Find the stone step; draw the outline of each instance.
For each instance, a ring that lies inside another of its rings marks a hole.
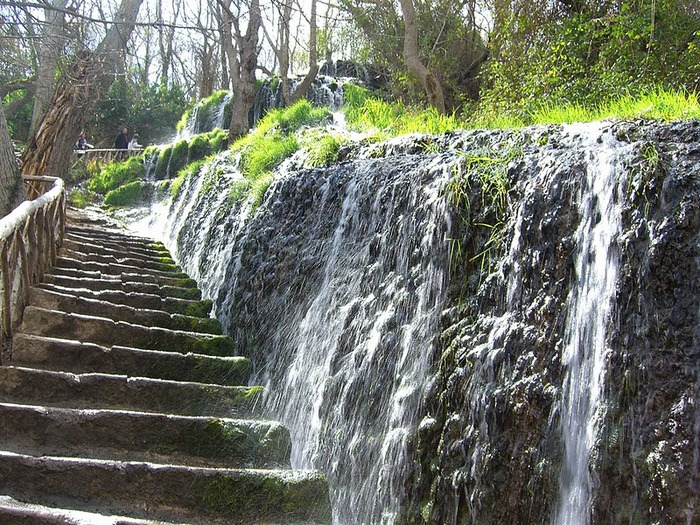
[[[72,250],[68,248],[62,248],[60,252],[60,256],[86,262],[95,262],[107,265],[120,265],[133,267],[145,270],[153,270],[171,273],[181,273],[182,271],[180,267],[174,264],[159,262],[149,262],[133,257],[117,257],[109,255],[104,255],[85,253]]]
[[[268,523],[289,524],[302,522],[331,523],[331,515],[326,480],[316,472],[294,470],[218,469],[149,463],[55,457],[36,457],[8,452],[0,452],[0,494],[42,505],[58,506],[91,512],[107,512],[148,519],[205,521],[209,519],[218,519],[239,524],[257,524]]]
[[[99,272],[108,275],[120,275],[124,273],[137,273],[143,275],[148,275],[156,277],[177,278],[185,279],[189,278],[186,273],[179,271],[166,271],[148,268],[143,268],[136,266],[118,263],[104,263],[92,261],[84,261],[69,257],[61,254],[57,258],[56,267],[61,268],[69,268],[94,272]]]
[[[80,253],[86,256],[94,255],[112,257],[117,260],[127,258],[140,261],[144,266],[148,266],[152,264],[164,264],[175,266],[176,262],[172,258],[169,252],[165,251],[161,252],[157,251],[150,253],[146,250],[115,244],[109,246],[105,246],[100,239],[95,240],[77,239],[73,236],[67,234],[63,242],[61,250],[63,250]]]
[[[180,314],[169,313],[161,310],[156,310],[137,308],[80,296],[76,292],[70,293],[61,293],[43,288],[33,287],[30,291],[30,305],[51,310],[58,310],[80,314],[108,318],[116,321],[120,321],[147,326],[156,326],[176,330],[181,330],[214,334],[222,334],[222,327],[217,319],[187,316]]]
[[[229,337],[221,335],[205,334],[132,324],[100,317],[90,316],[28,306],[25,310],[20,332],[26,334],[74,340],[112,346],[116,345],[155,350],[179,352],[183,354],[190,353],[219,356],[231,356],[235,355],[233,342]]]
[[[182,278],[162,276],[130,272],[131,273],[112,274],[102,273],[98,271],[91,271],[68,268],[52,267],[46,272],[47,274],[78,278],[86,277],[93,279],[100,279],[119,278],[122,282],[145,283],[164,285],[185,288],[197,288],[198,286],[195,280],[188,278]]]
[[[117,250],[123,252],[128,252],[146,256],[158,257],[163,256],[171,256],[169,251],[161,243],[149,240],[135,239],[130,237],[107,235],[98,232],[76,231],[72,229],[67,229],[65,235],[66,240],[80,244],[95,244],[111,250]]]
[[[37,288],[54,292],[72,295],[79,293],[81,297],[139,308],[162,311],[196,317],[208,318],[213,304],[210,300],[203,300],[197,301],[177,298],[163,297],[153,294],[148,294],[137,292],[130,292],[110,290],[100,290],[96,291],[85,289],[79,289],[79,292],[75,289],[45,283],[36,286]]]
[[[233,386],[248,386],[251,370],[251,361],[243,357],[220,357],[197,354],[183,354],[118,346],[107,347],[89,343],[30,335],[19,333],[13,338],[11,356],[13,365],[17,366],[75,373],[98,373],[202,383],[210,383]]]
[[[3,444],[3,450],[36,456],[59,455],[65,457],[84,457],[88,452],[90,458],[182,464],[209,467],[252,468],[288,468],[291,448],[289,431],[277,422],[157,414],[119,410],[70,409],[19,404],[0,403],[0,440]]]
[[[109,227],[95,227],[85,224],[81,225],[69,222],[68,223],[65,231],[67,236],[73,236],[87,239],[93,242],[98,241],[102,244],[113,244],[126,247],[130,250],[133,249],[139,249],[162,252],[167,250],[163,243],[150,238],[137,235],[119,228]]]
[[[95,373],[77,374],[12,366],[0,367],[0,399],[7,403],[34,404],[63,408],[112,409],[183,415],[242,418],[250,418],[263,393],[262,387],[227,386],[208,384]]]
[[[51,507],[41,505],[25,503],[9,497],[0,495],[0,524],[5,525],[174,525],[174,522],[135,519],[123,516],[106,515]],[[211,525],[211,523],[202,523],[198,525]],[[188,525],[183,523],[178,521],[178,525]]]
[[[139,282],[123,282],[121,277],[113,276],[103,276],[97,279],[92,278],[85,276],[79,278],[46,273],[41,281],[46,284],[52,284],[66,288],[77,289],[85,289],[97,291],[107,290],[122,291],[126,293],[132,292],[153,294],[162,297],[168,297],[192,300],[201,300],[201,291],[196,288],[185,288]]]

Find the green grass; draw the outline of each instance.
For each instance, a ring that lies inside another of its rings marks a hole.
[[[399,101],[393,102],[387,102],[372,95],[367,89],[351,84],[345,84],[344,89],[344,95],[346,103],[344,109],[348,123],[352,129],[367,132],[377,130],[389,136],[396,136],[415,132],[439,134],[463,127],[464,123],[454,115],[442,115],[432,108],[423,109],[408,106]]]
[[[140,180],[135,180],[108,192],[105,196],[104,202],[106,206],[120,207],[131,206],[143,202],[150,194],[150,188],[147,184]]]
[[[417,132],[438,134],[457,129],[510,129],[539,124],[558,124],[595,121],[615,118],[622,119],[641,118],[666,121],[700,119],[700,104],[697,93],[659,88],[640,95],[625,95],[612,98],[594,107],[577,104],[543,104],[528,112],[514,107],[511,111],[478,106],[471,115],[459,118],[454,115],[441,115],[432,108],[420,109],[407,106],[400,101],[385,102],[365,89],[351,84],[345,84],[344,89],[345,103],[344,110],[349,126],[355,130],[363,132],[378,132],[387,137]]]
[[[467,127],[474,128],[482,127],[491,129],[504,128],[516,128],[538,124],[560,124],[580,122],[590,122],[608,119],[624,119],[641,118],[653,120],[670,121],[700,119],[700,102],[697,94],[679,90],[670,90],[659,88],[640,95],[622,95],[603,102],[596,106],[586,106],[578,104],[545,104],[525,115],[494,114],[477,112],[469,122]]]
[[[140,155],[123,161],[114,162],[105,166],[102,170],[94,174],[88,185],[89,190],[103,195],[127,183],[141,178],[144,170],[143,165],[143,159]]]

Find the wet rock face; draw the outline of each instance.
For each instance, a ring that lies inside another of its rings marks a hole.
[[[590,311],[604,314],[599,389],[581,402],[595,405],[590,419],[595,423],[585,475],[591,503],[590,523],[692,523],[700,517],[698,466],[700,453],[700,124],[666,124],[634,123],[539,127],[510,132],[463,131],[345,148],[340,164],[326,169],[303,169],[299,160],[288,163],[255,212],[226,202],[228,171],[213,184],[191,181],[175,210],[182,263],[215,300],[215,311],[241,352],[252,358],[257,376],[271,387],[266,408],[291,427],[294,462],[322,468],[329,476],[336,523],[527,524],[552,522],[561,504],[567,440],[562,414],[573,362],[590,359],[585,343],[569,356],[573,305],[589,296],[581,273],[595,275],[596,262],[607,261],[615,280],[607,299]],[[607,220],[603,199],[611,197],[615,228],[595,244],[589,239]],[[607,187],[596,187],[604,175],[611,178]],[[433,191],[451,179],[461,183]]]
[[[575,143],[575,138],[544,132],[520,164],[511,167],[510,214],[500,262],[488,278],[452,300],[454,305],[444,317],[443,349],[427,402],[427,415],[418,433],[416,467],[404,521],[411,523],[550,523],[558,505],[563,447],[560,427],[562,386],[565,369],[562,360],[569,291],[578,277],[573,263],[580,212],[576,204],[588,158]],[[623,229],[610,248],[619,258],[618,280],[607,323],[607,349],[601,407],[596,413],[599,420],[589,463],[593,477],[591,523],[689,523],[698,519],[699,380],[700,202],[700,126],[696,123],[672,125],[622,124],[603,130],[623,152],[618,158],[617,177],[627,177],[617,196]],[[459,282],[474,282],[475,269],[467,267],[453,278]]]

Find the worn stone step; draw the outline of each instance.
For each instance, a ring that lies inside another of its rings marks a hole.
[[[110,263],[106,263],[91,261],[84,261],[69,257],[59,253],[56,263],[56,267],[61,268],[70,268],[102,273],[106,275],[120,275],[124,273],[135,273],[160,277],[180,278],[185,279],[189,278],[187,274],[181,271],[166,271],[149,268],[144,268],[136,266],[118,263],[114,262]]]
[[[116,459],[126,461],[145,461],[215,467],[256,468],[288,468],[291,448],[289,431],[278,422],[220,418],[169,415],[120,410],[94,409],[72,409],[0,402],[0,441],[4,450],[37,456],[56,455],[67,457],[83,457],[89,453],[89,457],[99,459]]]
[[[220,357],[197,354],[183,354],[118,346],[107,347],[89,343],[38,336],[19,333],[13,338],[11,354],[12,364],[24,367],[80,373],[98,373],[202,383],[209,383],[234,386],[248,386],[251,370],[251,361],[244,357]]]
[[[174,522],[135,519],[124,516],[119,516],[91,513],[69,509],[64,509],[22,502],[8,496],[0,496],[0,524],[5,525],[174,525]],[[179,521],[177,525],[188,525]],[[197,525],[211,525],[208,523],[201,523]]]
[[[77,239],[73,236],[67,234],[60,249],[63,250],[80,253],[86,256],[93,255],[112,257],[117,260],[128,258],[132,260],[139,261],[145,266],[152,264],[165,264],[173,266],[177,265],[168,251],[148,253],[144,250],[116,244],[109,246],[102,245],[100,239],[94,240]]]
[[[169,297],[193,300],[201,300],[201,291],[196,288],[185,288],[141,282],[124,282],[119,276],[103,276],[97,279],[86,277],[70,277],[47,273],[42,280],[44,284],[52,284],[66,288],[96,290],[94,291],[109,290],[122,291],[127,293],[132,292],[143,293],[147,293],[164,297]]]
[[[123,282],[158,284],[184,288],[198,288],[196,280],[189,278],[182,278],[161,276],[149,274],[129,272],[131,273],[112,274],[104,273],[97,271],[80,270],[73,268],[51,267],[46,273],[52,275],[56,275],[77,278],[87,277],[93,279],[101,279],[118,278]]]
[[[29,334],[88,342],[105,345],[129,346],[146,349],[220,356],[231,356],[235,354],[234,343],[229,337],[221,335],[205,334],[154,327],[150,327],[99,317],[68,313],[60,311],[28,306],[24,312],[24,317],[19,332]]]
[[[141,255],[159,257],[165,255],[171,257],[170,252],[164,247],[162,243],[146,239],[140,239],[129,236],[118,236],[110,234],[105,234],[99,230],[83,231],[76,231],[70,228],[66,230],[65,239],[80,244],[95,244],[113,250],[134,253]]]
[[[80,224],[68,220],[65,231],[67,235],[78,236],[94,240],[98,240],[102,243],[113,243],[133,248],[140,248],[159,251],[167,250],[162,242],[153,239],[149,237],[141,236],[117,226],[96,225],[85,223]]]
[[[128,266],[145,270],[155,270],[163,272],[178,273],[183,271],[178,265],[160,262],[152,262],[128,256],[122,257],[117,257],[109,255],[104,255],[79,252],[65,247],[60,250],[60,256],[86,262],[96,262],[108,265],[121,265]]]
[[[82,288],[79,293],[83,297],[96,300],[140,308],[165,311],[171,313],[177,313],[188,316],[209,318],[213,303],[209,300],[196,301],[176,298],[165,298],[152,294],[106,290],[102,291],[93,291]],[[76,290],[45,283],[35,286],[38,288],[65,294],[75,294]]]
[[[30,304],[45,309],[62,311],[108,318],[117,321],[124,321],[130,323],[171,329],[214,334],[222,334],[222,329],[218,320],[210,318],[196,317],[143,308],[137,308],[127,305],[122,305],[81,296],[79,292],[67,293],[62,293],[44,288],[34,287],[30,290]]]
[[[56,457],[36,457],[0,451],[0,493],[19,499],[45,505],[62,506],[92,512],[104,511],[149,519],[179,519],[188,520],[224,519],[237,524],[255,524],[270,523],[289,524],[301,522],[331,523],[331,512],[326,481],[318,472],[283,470],[224,469],[188,467],[140,462],[125,462]]]
[[[202,415],[216,417],[250,418],[263,393],[262,387],[227,386],[217,385],[95,373],[77,374],[12,366],[0,367],[0,399],[9,403],[32,404],[66,408],[113,409],[184,415]]]

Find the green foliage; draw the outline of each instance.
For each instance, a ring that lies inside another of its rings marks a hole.
[[[197,161],[192,162],[178,172],[177,177],[173,181],[170,187],[171,195],[173,199],[177,199],[183,183],[189,178],[197,174],[206,161],[204,158]]]
[[[580,111],[614,105],[618,99],[645,97],[656,91],[693,93],[700,89],[700,18],[687,2],[676,0],[664,2],[642,2],[634,0],[625,0],[620,2],[577,4],[577,9],[557,9],[526,3],[516,10],[504,8],[496,13],[495,31],[491,37],[493,51],[484,76],[486,82],[476,114],[477,119],[492,121],[494,115],[505,115],[513,121],[529,124],[542,108],[566,108],[566,113],[558,117],[563,121],[581,120]]]
[[[231,147],[235,151],[240,152],[240,171],[246,179],[231,186],[229,197],[233,200],[240,200],[250,197],[255,208],[259,205],[274,176],[272,172],[279,164],[299,149],[300,145],[295,133],[303,127],[318,125],[328,120],[330,115],[326,108],[313,108],[308,101],[302,100],[287,108],[272,110],[265,115],[253,132],[235,142]]]
[[[127,183],[141,178],[143,174],[143,159],[140,155],[123,161],[114,162],[105,166],[102,170],[94,174],[88,185],[89,190],[103,195]]]
[[[170,159],[169,159],[167,172],[169,177],[173,177],[187,164],[188,150],[188,142],[184,139],[175,143],[172,147]]]
[[[104,203],[109,206],[119,207],[130,206],[143,202],[150,196],[149,186],[141,180],[136,180],[109,191],[105,196]]]
[[[177,125],[177,130],[182,131],[188,124],[190,120],[194,119],[191,129],[193,133],[202,133],[212,131],[217,120],[218,114],[223,104],[223,122],[226,123],[230,122],[231,116],[231,99],[224,106],[224,102],[229,93],[227,90],[221,90],[200,101],[190,110],[183,114]]]
[[[246,177],[252,180],[256,180],[262,175],[268,172],[294,153],[298,149],[299,145],[296,136],[292,135],[285,135],[279,132],[272,132],[253,141],[241,154],[241,169]]]
[[[308,166],[317,167],[329,166],[337,161],[340,148],[345,142],[338,134],[315,130],[311,130],[302,137],[302,146],[307,152],[306,162]]]
[[[84,208],[97,202],[97,195],[93,192],[85,188],[78,187],[71,189],[68,195],[68,202],[73,206],[79,208]]]
[[[386,102],[370,94],[369,90],[347,83],[344,87],[344,94],[346,102],[344,110],[349,126],[357,130],[366,131],[374,129],[380,130],[388,135],[393,136],[416,132],[425,133],[444,133],[464,126],[455,116],[441,115],[433,108],[423,109],[407,106],[400,102]]]
[[[161,180],[167,178],[168,174],[168,168],[172,151],[172,145],[168,145],[161,150],[159,154],[156,166],[155,173],[155,179]]]

